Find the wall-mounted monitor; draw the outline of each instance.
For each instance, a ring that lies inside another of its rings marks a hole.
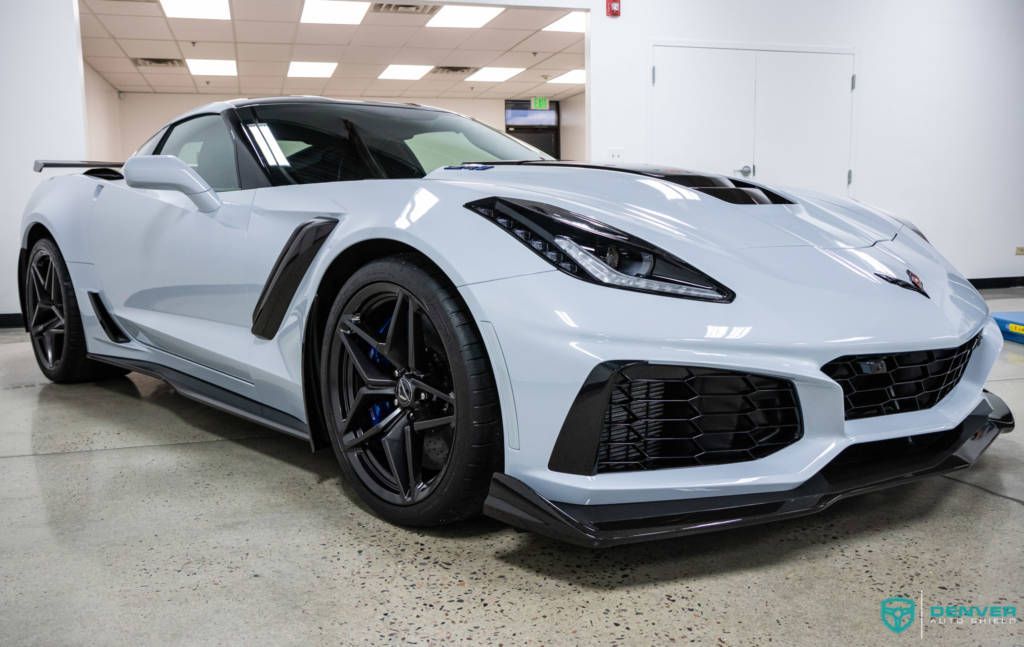
[[[505,106],[505,121],[506,127],[557,127],[559,123],[556,102],[552,102],[551,108],[544,110],[530,110],[530,101],[519,101],[507,100]]]

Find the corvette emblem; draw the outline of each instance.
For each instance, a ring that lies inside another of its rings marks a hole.
[[[907,280],[901,279],[893,276],[877,273],[874,275],[890,283],[898,286],[918,293],[930,299],[930,295],[925,291],[923,282],[917,274],[908,269],[906,270]]]

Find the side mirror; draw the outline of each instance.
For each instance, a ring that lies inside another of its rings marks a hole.
[[[142,155],[128,159],[123,166],[123,174],[127,185],[134,188],[178,191],[188,196],[200,211],[206,213],[213,212],[220,208],[222,202],[216,193],[204,179],[192,168],[175,156],[165,155],[146,156]]]

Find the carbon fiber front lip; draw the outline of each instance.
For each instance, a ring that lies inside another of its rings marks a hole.
[[[869,473],[829,480],[825,475],[827,467],[799,487],[779,492],[640,503],[591,506],[553,502],[546,499],[519,480],[503,474],[495,474],[484,507],[485,514],[504,523],[573,544],[596,548],[685,536],[797,517],[821,511],[841,499],[966,468],[973,464],[999,434],[1013,429],[1014,421],[1008,407],[998,396],[985,392],[983,402],[954,429],[959,431],[955,441],[945,450],[926,457],[899,461]]]

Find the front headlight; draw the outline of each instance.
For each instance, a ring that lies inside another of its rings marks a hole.
[[[466,203],[466,207],[496,224],[556,268],[579,279],[615,288],[693,299],[724,303],[730,303],[736,296],[732,291],[687,263],[640,239],[591,218],[550,205],[526,200],[493,197]]]

